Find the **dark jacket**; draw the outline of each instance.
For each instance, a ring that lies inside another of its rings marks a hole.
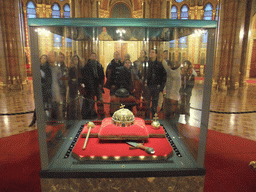
[[[134,67],[133,65],[131,70],[132,72],[132,76],[133,82],[137,80],[138,80],[142,83],[144,84],[146,79],[147,79],[148,65],[147,66],[148,62],[147,64],[148,60],[146,56],[143,62],[141,59],[137,59],[139,60],[134,61]]]
[[[69,92],[69,96],[72,98],[76,98],[78,95],[79,80],[78,79],[78,68],[74,67],[73,67],[69,69],[68,78]]]
[[[52,75],[50,65],[48,62],[44,65],[39,67],[41,68],[40,69],[44,74],[45,75],[41,77],[42,89],[43,100],[44,102],[48,102],[52,97]]]
[[[110,89],[112,85],[116,85],[116,68],[122,66],[122,65],[121,61],[115,62],[114,58],[108,65],[106,71],[106,77],[107,79],[105,87],[109,89]]]
[[[132,81],[131,72],[127,67],[123,66],[119,67],[117,67],[116,70],[116,85],[117,89],[124,88],[129,91],[130,95],[131,94],[133,89],[133,85]]]
[[[191,96],[192,94],[192,90],[194,86],[195,82],[195,76],[193,75],[188,75],[188,73],[184,74],[181,77],[182,84],[180,92],[182,93],[180,94],[186,94],[187,96]]]
[[[104,71],[102,65],[97,61],[92,60],[88,60],[87,64],[83,67],[82,72],[82,83],[84,83],[86,91],[96,91],[95,93],[98,91],[99,85],[103,85],[104,84],[104,80],[105,76],[104,75]]]
[[[149,66],[147,76],[147,85],[150,86],[156,85],[160,85],[160,92],[162,92],[165,86],[166,80],[166,72],[161,62],[157,60],[153,61],[149,60],[148,64]]]

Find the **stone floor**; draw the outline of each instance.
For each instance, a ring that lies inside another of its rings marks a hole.
[[[211,103],[209,121],[209,129],[215,130],[221,132],[239,136],[245,138],[256,141],[256,126],[255,122],[256,116],[256,84],[250,82],[247,86],[231,91],[218,91],[215,89],[212,90]],[[16,90],[0,89],[0,128],[1,126],[0,138],[17,134],[36,129],[36,125],[31,127],[28,126],[32,119],[33,113],[19,114],[14,115],[16,113],[29,112],[34,110],[34,99],[32,81],[30,80],[27,85],[24,86],[22,90]],[[189,124],[195,126],[200,127],[200,118],[202,103],[202,95],[203,81],[198,79],[194,88],[191,100],[191,105],[192,109],[190,110],[191,116]],[[180,122],[183,122],[181,114]],[[215,113],[219,111],[224,113]],[[235,112],[233,114],[229,112]]]

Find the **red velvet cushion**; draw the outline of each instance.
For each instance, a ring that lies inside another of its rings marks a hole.
[[[135,121],[133,125],[128,127],[119,127],[113,124],[112,122],[112,118],[110,116],[109,118],[105,118],[102,122],[102,124],[98,135],[99,139],[106,140],[146,140],[149,138],[149,134],[147,129],[146,128],[144,120],[140,118],[135,118]]]
[[[148,121],[144,122],[146,123],[146,128],[149,134],[149,138],[164,138],[165,136],[165,132],[162,126],[161,125],[159,129],[156,129],[152,128],[151,123],[153,121]],[[95,123],[95,127],[91,129],[90,136],[90,138],[97,138],[98,136],[99,131],[101,126],[101,121],[92,121]],[[87,125],[85,125],[83,130],[81,134],[83,136],[81,137],[86,137],[88,132],[88,130]]]

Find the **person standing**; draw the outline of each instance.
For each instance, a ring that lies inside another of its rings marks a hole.
[[[43,101],[45,109],[48,109],[51,102],[52,95],[51,91],[52,77],[49,62],[48,64],[48,59],[47,55],[42,55],[40,58],[40,69],[41,77],[42,91]],[[29,127],[33,126],[36,122],[36,112],[34,109],[33,118],[29,126]]]
[[[166,91],[165,87],[164,90],[164,91],[159,93],[158,108],[159,106],[158,111],[162,111],[163,108],[162,107],[164,99],[164,95]],[[172,62],[169,60],[168,59],[168,50],[164,50],[163,53],[162,57],[164,58],[162,59],[166,61],[168,66],[173,66]]]
[[[104,113],[103,96],[102,96],[104,80],[105,76],[104,75],[104,71],[102,65],[95,59],[97,58],[95,53],[91,53],[90,58],[85,66],[83,67],[82,72],[82,82],[85,86],[86,93],[85,93],[83,101],[82,110],[82,117],[83,119],[87,119],[96,118],[97,114],[95,108],[95,96],[96,96],[98,103],[97,102],[98,113],[100,116],[100,118],[104,118]]]
[[[148,58],[146,55],[146,51],[142,50],[140,54],[140,57],[135,61],[134,62],[134,67],[133,65],[131,70],[132,74],[132,81],[134,82],[134,86],[135,90],[134,97],[137,99],[135,100],[140,100],[141,96],[145,97],[146,91],[145,85],[147,80],[148,62]]]
[[[60,84],[60,90],[63,100],[63,111],[64,109],[63,113],[65,113],[67,109],[66,110],[67,105],[66,100],[67,102],[66,93],[67,95],[68,79],[68,68],[65,63],[65,56],[61,51],[57,57],[57,65],[60,69],[61,73]]]
[[[63,98],[61,94],[60,88],[60,84],[61,72],[59,66],[57,65],[55,52],[51,51],[48,54],[48,61],[50,66],[52,83],[51,84],[51,92],[52,96],[51,103],[51,118],[54,119],[63,119]]]
[[[187,123],[188,123],[190,116],[190,100],[192,95],[192,91],[195,83],[196,72],[195,72],[191,63],[189,60],[184,61],[185,65],[182,70],[181,75],[182,85],[180,90],[181,98],[181,110],[185,115],[185,119]]]
[[[116,68],[122,66],[122,64],[120,60],[120,55],[118,51],[117,50],[114,54],[114,58],[108,65],[106,71],[106,76],[107,80],[105,86],[108,89],[110,89],[110,96],[114,95],[116,90],[117,90],[116,87]]]
[[[150,58],[148,64],[149,68],[148,69],[147,80],[146,85],[145,83],[148,93],[148,98],[146,98],[146,101],[148,101],[152,99],[152,108],[151,106],[152,118],[157,112],[157,108],[159,96],[159,93],[164,91],[163,90],[166,82],[166,72],[161,62],[157,60],[157,50],[155,49],[151,49],[150,52]],[[145,118],[150,118],[150,115],[148,111],[147,111],[145,116],[147,117]],[[147,102],[147,108],[149,108],[150,104],[150,102]]]
[[[78,119],[79,117],[79,108],[78,91],[80,83],[79,76],[80,70],[81,70],[79,66],[80,66],[80,59],[78,55],[74,55],[71,59],[70,66],[68,74],[68,85],[69,89],[68,94],[67,117],[67,119]]]
[[[181,82],[180,65],[168,65],[167,61],[163,58],[162,62],[164,69],[165,69],[167,74],[166,85],[165,105],[164,108],[165,114],[165,118],[173,120],[178,121],[179,117],[178,102],[180,98],[180,93],[179,93],[181,86]]]

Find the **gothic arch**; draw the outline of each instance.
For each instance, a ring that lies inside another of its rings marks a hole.
[[[115,4],[114,4],[110,10],[110,17],[113,17],[113,13],[114,9],[118,6],[123,5],[129,10],[129,17],[127,13],[124,13],[124,18],[132,18],[132,12],[128,5],[124,3],[117,3]],[[121,15],[120,18],[122,18]]]
[[[127,6],[131,13],[132,13],[133,4],[131,0],[110,0],[108,5],[109,7],[109,9],[110,13],[111,13],[114,6],[118,4],[125,4]]]

